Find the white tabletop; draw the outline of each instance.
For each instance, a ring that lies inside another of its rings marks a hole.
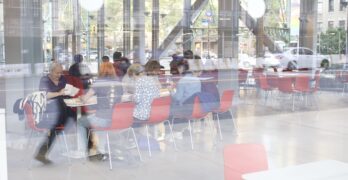
[[[97,103],[97,97],[95,96],[93,96],[86,101],[88,102],[83,102],[78,98],[64,99],[65,104],[70,107],[80,107],[85,106],[96,105]]]
[[[326,160],[310,163],[294,166],[292,166],[280,169],[271,170],[258,172],[254,173],[245,174],[241,177],[245,180],[348,180],[348,164],[339,161],[331,160]]]

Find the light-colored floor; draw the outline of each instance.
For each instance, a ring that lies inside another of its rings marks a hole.
[[[197,179],[202,180],[223,180],[223,148],[225,144],[242,143],[261,143],[266,147],[270,169],[278,168],[320,160],[331,159],[348,162],[348,124],[347,120],[348,106],[348,97],[332,92],[322,92],[316,96],[316,106],[307,107],[301,102],[296,104],[296,110],[292,113],[290,99],[273,99],[264,106],[264,101],[259,98],[255,98],[255,94],[250,94],[235,101],[233,112],[238,125],[238,137],[235,131],[231,119],[222,120],[223,141],[219,141],[216,132],[212,132],[207,124],[203,123],[201,128],[203,132],[195,133],[195,150],[191,150],[189,136],[185,132],[182,140],[177,139],[178,149],[177,153],[170,142],[161,142],[161,151],[153,151],[153,157],[149,158],[146,150],[141,151],[145,162],[138,161],[136,151],[132,149],[129,153],[123,154],[124,160],[113,159],[114,168],[111,172],[108,167],[108,162],[90,162],[83,159],[75,160],[69,165],[66,158],[62,154],[62,146],[57,142],[50,155],[50,159],[54,161],[54,165],[44,166],[33,160],[32,169],[27,169],[35,148],[34,144],[25,150],[26,137],[24,133],[8,133],[8,152],[9,180],[70,180],[81,179],[86,180],[143,179],[155,180],[159,179],[176,180],[180,179],[189,180]],[[75,140],[74,134],[69,134],[68,142],[73,149]],[[112,135],[113,149],[117,149],[117,135]],[[188,124],[180,124],[175,127],[176,132]],[[37,136],[34,141],[42,141]]]

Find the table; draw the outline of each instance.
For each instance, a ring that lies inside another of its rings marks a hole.
[[[77,111],[77,121],[81,118],[81,108],[84,106],[88,106],[97,104],[97,98],[98,97],[94,96],[90,98],[89,99],[86,103],[85,103],[79,100],[79,98],[65,99],[64,100],[67,106],[72,107],[76,107]],[[86,157],[86,152],[83,151],[81,145],[82,147],[81,142],[79,136],[80,135],[78,131],[79,128],[78,127],[79,123],[77,122],[76,123],[77,127],[76,128],[77,146],[77,150],[73,151],[70,151],[68,155],[69,157],[77,159]]]
[[[348,164],[346,163],[334,160],[324,160],[322,161],[314,162],[305,164],[287,167],[279,169],[264,171],[246,174],[241,177],[245,180],[348,180]]]

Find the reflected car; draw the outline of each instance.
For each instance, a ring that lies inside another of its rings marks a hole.
[[[290,48],[286,49],[283,53],[279,54],[272,54],[270,53],[265,55],[265,60],[264,65],[267,66],[273,66],[278,63],[280,67],[289,69],[310,68],[326,68],[330,67],[331,63],[331,59],[327,56],[326,55],[316,54],[311,50],[307,48],[303,47],[298,47],[300,48],[293,47],[295,48]]]
[[[256,58],[248,55],[249,54],[239,54],[238,57],[239,61],[238,62],[238,68],[243,69],[249,69],[255,66],[256,66]]]

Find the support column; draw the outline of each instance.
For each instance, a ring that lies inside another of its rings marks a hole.
[[[78,1],[79,0],[73,0],[73,25],[72,42],[72,53],[73,57],[75,54],[81,53],[81,29],[80,25],[81,17],[81,10],[80,5]]]
[[[219,18],[218,31],[219,35],[218,44],[219,48],[218,49],[218,57],[221,58],[238,58],[239,38],[238,39],[239,17],[239,12],[240,14],[239,5],[239,1],[237,0],[219,0]]]
[[[264,21],[263,17],[256,19],[256,28],[254,29],[254,33],[256,36],[256,58],[264,58],[265,53],[264,44],[264,38],[263,36],[265,35],[264,30]]]
[[[159,60],[158,52],[157,51],[159,43],[159,0],[153,0],[152,20],[152,58],[156,60]]]
[[[128,55],[130,53],[131,49],[131,9],[131,0],[123,0],[123,52],[124,56]]]
[[[133,16],[134,22],[133,20],[134,25],[133,26],[134,28],[133,33],[134,61],[138,61],[142,64],[146,64],[145,53],[145,13],[144,15],[145,9],[145,1],[143,0],[134,0],[133,3]]]
[[[59,5],[58,0],[52,0],[52,7],[51,5],[52,11],[52,58],[55,58],[53,59],[58,60],[58,39],[59,21]]]
[[[103,3],[103,5],[99,11],[98,12],[97,29],[97,40],[98,58],[98,66],[100,62],[102,57],[103,57],[105,52],[104,53],[105,43],[105,6]]]
[[[301,0],[300,3],[300,29],[299,46],[302,47],[306,47],[313,50],[315,52],[316,52],[317,34],[317,18],[318,4],[317,0]]]
[[[218,67],[224,69],[219,69],[218,80],[219,78],[218,86],[220,92],[226,89],[232,89],[238,92],[238,81],[236,81],[238,78],[237,70],[238,58],[238,50],[239,46],[237,33],[238,34],[239,23],[240,7],[239,0],[219,0],[219,18],[218,31],[219,35],[218,44],[218,57],[220,62],[230,62],[232,65],[232,67]]]
[[[184,13],[183,11],[184,16],[182,20],[183,34],[183,51],[190,50],[191,50],[192,45],[193,33],[191,27],[192,10],[191,7],[191,0],[184,0],[184,8],[183,6],[184,11]]]

